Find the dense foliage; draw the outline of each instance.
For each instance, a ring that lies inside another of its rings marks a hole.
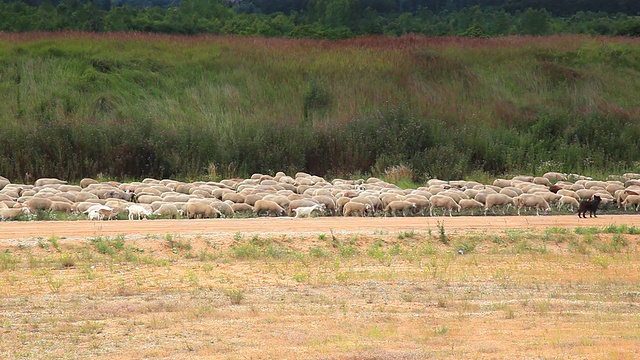
[[[486,174],[553,171],[618,173],[638,169],[640,128],[639,106],[640,44],[636,40],[570,36],[554,37],[507,37],[487,39],[445,38],[416,36],[372,37],[333,41],[214,36],[175,36],[120,33],[116,34],[60,33],[0,34],[0,174],[19,181],[48,176],[73,179],[100,174],[119,177],[193,177],[208,173],[221,176],[246,176],[254,172],[307,171],[321,175],[346,176],[364,172],[379,174],[398,164],[412,169],[416,177],[460,178],[477,171]]]
[[[636,17],[640,11],[640,2],[624,0],[611,1],[591,0],[574,1],[528,0],[413,0],[287,0],[247,0],[226,2],[221,0],[95,0],[91,1],[73,0],[0,0],[0,31],[24,32],[31,31],[77,30],[98,32],[117,31],[137,31],[176,34],[196,34],[200,33],[281,37],[307,37],[325,39],[338,39],[364,35],[381,34],[397,36],[410,33],[440,36],[458,36],[481,37],[501,35],[537,35],[571,33],[606,35],[640,35],[640,21]]]

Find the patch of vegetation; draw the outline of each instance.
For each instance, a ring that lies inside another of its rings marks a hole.
[[[448,179],[522,172],[537,174],[549,170],[588,174],[638,168],[640,125],[634,118],[634,105],[640,91],[634,82],[639,57],[634,40],[570,36],[479,39],[438,39],[425,36],[357,38],[349,41],[324,42],[307,40],[233,37],[167,37],[154,34],[110,34],[58,33],[33,35],[8,33],[1,34],[3,71],[0,77],[0,102],[7,105],[0,115],[0,144],[11,144],[0,158],[0,174],[23,181],[55,173],[68,175],[68,181],[99,173],[114,177],[194,178],[208,176],[213,163],[216,176],[231,177],[281,170],[304,170],[318,175],[379,174],[403,185],[435,177]],[[38,220],[61,218],[62,214],[36,213]],[[243,70],[238,72],[236,59],[243,59]],[[272,143],[287,144],[274,152]],[[379,29],[394,28],[395,21]],[[516,86],[528,80],[529,87]],[[355,144],[353,139],[370,139]],[[48,130],[33,132],[34,127]],[[592,104],[586,112],[583,104]]]

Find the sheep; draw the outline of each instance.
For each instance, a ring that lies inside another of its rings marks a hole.
[[[549,179],[545,177],[534,177],[533,181],[532,181],[534,184],[548,186],[548,187],[552,185]]]
[[[179,213],[178,209],[176,205],[172,203],[165,203],[167,204],[162,204],[158,209],[153,212],[153,215],[158,216],[168,216],[172,219],[176,219],[177,218]]]
[[[274,201],[284,209],[288,209],[290,205],[291,200],[289,200],[286,196],[274,194],[270,194],[265,196],[261,199],[267,200]],[[254,202],[252,206],[255,206],[255,202]]]
[[[76,211],[76,207],[75,204],[72,204],[64,202],[56,201],[52,201],[51,205],[49,209],[50,210],[55,212],[59,212],[72,213]]]
[[[367,196],[359,195],[359,196],[352,198],[350,202],[354,202],[368,205],[370,206],[366,209],[368,213],[370,212],[372,213],[376,211],[376,209],[373,200]],[[376,197],[376,201],[379,201],[378,197],[377,199]]]
[[[226,217],[232,217],[236,214],[235,213],[233,209],[229,204],[219,201],[218,202],[214,202],[210,203],[211,206],[216,210],[217,210],[220,215],[224,215]]]
[[[80,187],[83,188],[87,188],[89,185],[94,184],[98,184],[100,183],[96,180],[91,178],[83,178],[80,182]]]
[[[323,204],[318,204],[308,207],[298,207],[292,211],[296,212],[295,218],[304,217],[310,217],[313,212],[313,211],[317,211],[319,213],[324,213],[325,209],[325,205]]]
[[[624,210],[626,211],[628,206],[631,205],[635,205],[635,209],[637,212],[639,205],[640,207],[640,195],[628,195],[624,200],[622,204],[624,206]]]
[[[484,213],[486,217],[486,215],[488,210],[491,210],[495,214],[493,208],[496,206],[506,206],[505,213],[509,207],[514,205],[514,199],[504,194],[490,194],[486,196],[485,203],[485,209]]]
[[[252,207],[254,206],[257,201],[262,199],[265,197],[261,194],[262,195],[254,194],[248,194],[250,195],[246,195],[244,199],[244,204],[246,204]],[[285,207],[280,204],[278,205],[280,205],[284,208]]]
[[[221,201],[230,200],[235,203],[244,203],[245,201],[245,196],[241,194],[232,192],[228,192],[223,195]]]
[[[318,202],[323,205],[324,205],[324,210],[330,215],[334,215],[336,210],[336,199],[331,195],[317,195],[312,198],[312,199]]]
[[[565,205],[567,205],[567,208],[572,212],[573,212],[575,208],[579,207],[579,203],[578,200],[573,197],[569,196],[562,196],[559,201],[558,204],[559,202],[558,208],[561,208],[560,209]]]
[[[68,182],[54,178],[40,178],[35,181],[34,186],[37,187],[42,187],[46,185],[58,185],[65,184]]]
[[[207,203],[201,201],[197,202],[191,202],[187,203],[186,208],[186,214],[187,218],[192,219],[197,218],[201,218],[220,217],[221,215],[220,211],[217,210]]]
[[[558,172],[548,172],[543,174],[543,177],[548,179],[551,182],[555,183],[559,181],[566,181],[567,179],[566,175]]]
[[[102,204],[93,204],[84,210],[83,213],[87,214],[92,211],[95,210],[104,209],[108,211],[114,210],[110,207]]]
[[[405,201],[407,201],[415,204],[415,214],[423,215],[424,217],[426,211],[429,206],[429,201],[426,196],[425,196],[414,194],[413,194],[406,196]]]
[[[496,179],[493,181],[493,185],[498,187],[503,188],[512,186],[512,182],[511,180],[501,179]]]
[[[234,203],[230,201],[226,203],[233,209],[234,213],[246,213],[248,214],[253,212],[253,206],[250,205],[246,203]]]
[[[148,218],[149,215],[151,215],[151,211],[143,206],[141,205],[135,204],[127,207],[126,209],[128,212],[128,219],[133,220],[137,215],[138,220],[142,220],[144,218]]]
[[[336,201],[336,213],[340,215],[344,214],[343,213],[343,209],[345,204],[349,203],[351,199],[352,198],[344,196],[339,198]]]
[[[76,202],[83,202],[90,199],[98,199],[98,196],[92,193],[83,191],[76,194],[75,201]]]
[[[291,216],[292,215],[294,210],[299,207],[308,207],[313,206],[319,204],[318,202],[312,199],[296,199],[298,200],[294,200],[289,203],[288,211],[287,215]]]
[[[590,199],[596,194],[596,190],[588,189],[580,189],[575,191],[576,195],[578,196],[580,200],[585,200]]]
[[[269,216],[270,212],[276,216],[280,216],[284,215],[285,211],[280,205],[273,201],[267,200],[258,200],[255,204],[253,210],[254,213],[259,216],[263,211]]]
[[[448,196],[444,195],[434,195],[429,199],[430,205],[430,216],[434,216],[434,208],[443,208],[443,215],[445,215],[447,210],[449,210],[449,215],[452,216],[452,209],[455,208],[459,212],[461,208],[459,204],[452,198]]]
[[[160,196],[152,195],[138,195],[136,201],[139,203],[146,204],[150,204],[154,202],[155,201],[161,201],[165,200]]]
[[[403,216],[411,215],[411,212],[417,208],[416,204],[412,202],[401,200],[391,201],[384,209],[385,214],[389,214],[395,217],[398,211],[402,212]]]
[[[17,207],[19,208],[14,208],[0,209],[0,219],[5,220],[13,220],[17,218],[19,216],[25,214],[29,215],[29,211],[28,208],[24,207]]]
[[[89,220],[101,220],[105,219],[110,220],[114,217],[118,215],[118,213],[116,210],[104,208],[94,208],[89,211],[87,216]]]
[[[350,201],[343,206],[343,216],[347,217],[350,216],[364,216],[367,212],[371,211],[371,204],[362,204],[364,203]]]
[[[539,209],[543,210],[547,215],[550,211],[550,207],[548,203],[542,196],[533,194],[523,194],[514,198],[513,201],[517,209],[517,214],[520,215],[520,211],[522,207],[536,207],[536,213],[539,217]]]
[[[474,209],[480,209],[485,206],[484,205],[484,204],[474,199],[461,199],[460,203],[459,204],[462,210],[463,209],[469,209],[471,210],[471,214],[473,215]]]
[[[25,204],[29,209],[31,213],[34,213],[39,210],[49,210],[51,207],[52,202],[50,199],[44,198],[35,198],[35,197],[26,201]]]

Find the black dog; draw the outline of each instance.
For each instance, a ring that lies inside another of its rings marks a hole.
[[[601,201],[601,197],[594,195],[592,200],[585,200],[580,203],[578,210],[578,216],[581,217],[586,218],[586,212],[589,211],[590,213],[590,217],[597,217],[596,212]]]

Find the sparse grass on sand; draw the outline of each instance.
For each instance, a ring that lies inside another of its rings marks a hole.
[[[448,233],[444,244],[438,231],[419,231],[319,234],[290,233],[270,236],[237,234],[215,237],[180,235],[75,239],[57,238],[46,241],[57,246],[40,246],[34,241],[0,242],[0,333],[0,358],[49,359],[72,358],[138,359],[147,358],[185,358],[362,359],[552,358],[633,359],[640,341],[640,293],[636,287],[640,280],[640,258],[637,247],[640,236],[628,227],[612,227],[464,233]]]

